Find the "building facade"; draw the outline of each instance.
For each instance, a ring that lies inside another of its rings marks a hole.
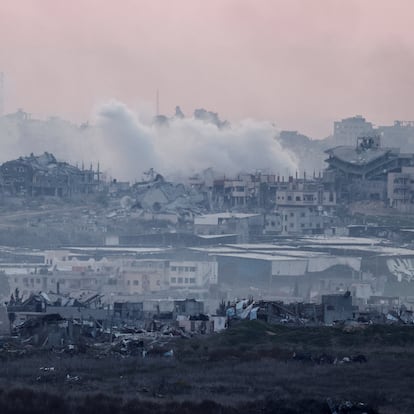
[[[334,122],[334,126],[333,137],[335,141],[336,145],[340,145],[351,146],[356,142],[357,138],[364,136],[371,136],[375,134],[375,131],[372,123],[366,121],[366,119],[360,115],[355,115],[357,116],[341,119],[343,120]]]
[[[75,194],[85,194],[95,192],[99,184],[99,171],[81,169],[64,162],[58,162],[52,154],[46,152],[39,156],[31,155],[27,157],[21,157],[15,160],[5,162],[0,168],[2,188],[4,193],[12,195],[37,196],[48,196],[69,197]]]

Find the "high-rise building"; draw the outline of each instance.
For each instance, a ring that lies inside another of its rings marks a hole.
[[[356,115],[356,116],[348,118],[343,119],[340,121],[334,121],[334,131],[333,136],[337,145],[353,146],[357,142],[357,138],[375,135],[375,130],[372,123],[366,121],[366,119],[360,115]]]

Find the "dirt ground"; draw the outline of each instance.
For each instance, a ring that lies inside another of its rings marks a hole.
[[[206,401],[214,402],[214,410],[205,412],[244,412],[249,405],[249,411],[286,413],[313,412],[328,412],[326,400],[330,399],[338,404],[342,401],[363,402],[380,414],[414,413],[414,399],[411,394],[414,375],[414,327],[368,327],[362,330],[348,332],[340,328],[273,327],[257,322],[237,325],[224,334],[188,339],[178,339],[172,343],[174,357],[121,356],[114,354],[98,357],[90,351],[73,355],[48,351],[31,351],[22,356],[2,356],[0,375],[0,397],[7,399],[12,390],[30,399],[40,395],[54,396],[67,402],[84,401],[98,395],[105,395],[107,405],[115,404],[111,412],[124,412],[125,405],[139,401],[148,405],[149,412],[161,412],[161,407],[172,412],[196,412],[182,410],[185,404],[205,406]],[[277,400],[278,411],[268,407]],[[365,356],[353,362],[347,360],[359,355]],[[303,404],[314,407],[303,411]],[[71,411],[66,412],[80,412],[79,406]],[[281,410],[286,405],[288,411]]]

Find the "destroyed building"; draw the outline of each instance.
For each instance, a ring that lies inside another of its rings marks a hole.
[[[385,201],[387,198],[387,174],[394,172],[400,172],[403,167],[414,165],[414,154],[402,154],[398,148],[386,148],[381,146],[380,136],[364,136],[357,138],[357,146],[339,146],[325,151],[329,156],[327,160],[328,168],[325,170],[324,177],[326,181],[334,182],[338,195],[339,201],[350,202],[360,200],[370,200]]]
[[[62,295],[51,293],[40,292],[36,294],[32,294],[27,298],[20,297],[17,289],[14,295],[13,293],[10,300],[7,304],[7,309],[9,316],[10,323],[15,326],[37,317],[48,316],[55,320],[51,315],[57,316],[59,320],[64,318],[78,321],[89,320],[98,320],[101,324],[105,321],[110,319],[108,309],[101,304],[101,296],[96,294],[81,297],[77,299],[66,295]]]
[[[270,173],[265,173],[257,172],[250,174],[239,174],[233,177],[217,177],[213,180],[211,188],[211,199],[214,207],[220,209],[233,209],[244,210],[254,208],[267,208],[274,203],[274,197],[277,186],[277,175]]]
[[[207,206],[205,195],[197,189],[193,187],[187,187],[183,184],[166,181],[162,175],[157,173],[152,168],[148,172],[144,173],[148,179],[140,182],[135,183],[132,187],[132,195],[135,200],[133,207],[141,210],[145,213],[151,213],[147,219],[157,219],[171,221],[175,223],[180,219],[184,221],[203,210]],[[174,215],[175,219],[169,216]]]
[[[392,172],[388,174],[387,185],[387,201],[389,206],[405,213],[414,213],[414,166],[412,167],[402,167],[400,172]]]
[[[11,195],[40,196],[48,196],[69,197],[75,194],[86,194],[96,192],[99,181],[99,166],[97,171],[90,169],[78,168],[67,163],[57,161],[53,154],[46,152],[38,157],[33,154],[3,163],[0,168],[2,180],[1,185],[3,193]]]
[[[352,303],[352,298],[349,291],[344,294],[330,295],[323,295],[322,297],[323,315],[324,323],[330,325],[337,321],[341,321],[350,320],[354,319],[354,309]]]

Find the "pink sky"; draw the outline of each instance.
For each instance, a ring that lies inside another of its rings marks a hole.
[[[361,113],[376,124],[389,124],[395,119],[412,120],[414,91],[414,31],[413,27],[414,4],[411,0],[86,0],[1,0],[0,5],[0,69],[6,76],[6,112],[20,107],[39,116],[58,115],[78,122],[90,118],[93,108],[107,99],[116,98],[135,108],[143,101],[155,106],[155,90],[159,87],[161,112],[171,114],[177,104],[188,114],[200,107],[219,112],[222,118],[234,121],[248,117],[271,120],[281,129],[295,129],[315,137],[323,137],[331,133],[333,120]]]

